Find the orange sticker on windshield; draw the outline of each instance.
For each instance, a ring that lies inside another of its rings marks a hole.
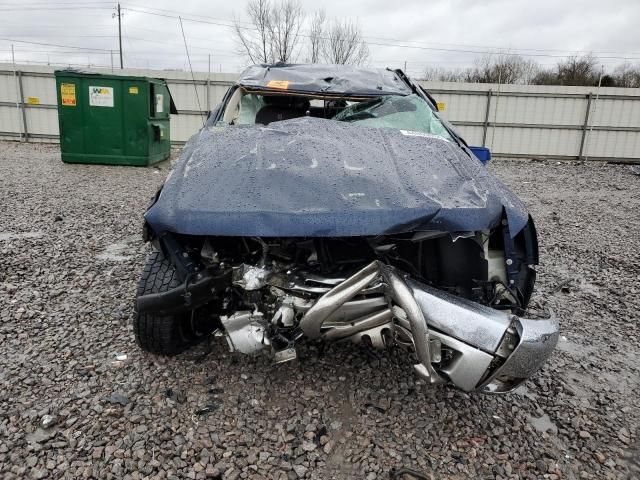
[[[267,87],[269,88],[280,89],[288,89],[289,85],[289,81],[272,80],[267,83]]]

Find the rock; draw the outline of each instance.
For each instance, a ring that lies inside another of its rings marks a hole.
[[[39,428],[32,433],[27,435],[25,437],[28,442],[39,443],[43,443],[47,441],[55,435],[52,431],[46,431]]]
[[[43,479],[47,477],[49,473],[45,470],[41,469],[33,469],[30,475],[32,479],[37,480]]]
[[[508,462],[504,464],[504,469],[507,476],[510,476],[512,473],[512,465]]]
[[[206,478],[212,478],[219,477],[220,475],[220,471],[212,465],[208,464],[205,470],[205,474]]]
[[[294,470],[298,478],[303,478],[308,470],[308,468],[303,465],[299,464],[293,466],[293,470]]]
[[[129,405],[130,401],[126,396],[118,392],[114,392],[104,399],[106,402],[114,404],[118,404],[124,406]]]
[[[626,444],[630,444],[631,440],[631,435],[629,431],[625,426],[618,431],[618,436],[619,440]]]
[[[325,454],[329,454],[331,453],[333,449],[335,444],[334,441],[330,440],[324,445],[323,450]]]
[[[49,414],[42,416],[41,422],[41,426],[45,429],[47,429],[53,426],[57,423],[57,417],[54,415],[47,415]]]
[[[583,439],[591,438],[591,436],[589,432],[582,430],[579,433],[579,437]]]
[[[314,451],[317,447],[316,443],[307,441],[304,441],[302,444],[302,449],[307,452],[309,452]]]
[[[92,454],[92,458],[96,460],[101,459],[104,451],[104,447],[96,447],[95,449],[94,447]]]
[[[166,390],[165,394],[167,399],[180,404],[184,403],[187,401],[187,397],[185,393],[181,390],[171,388]]]

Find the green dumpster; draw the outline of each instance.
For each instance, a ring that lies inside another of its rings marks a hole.
[[[55,71],[57,94],[61,152],[63,162],[145,166],[167,159],[170,154],[170,113],[177,113],[165,80],[141,77],[95,74],[69,70]]]

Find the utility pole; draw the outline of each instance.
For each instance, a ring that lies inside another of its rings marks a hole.
[[[11,49],[13,69],[14,77],[15,81],[16,97],[16,106],[18,117],[20,117],[21,101],[19,97],[19,82],[16,65],[15,58],[14,46],[15,45],[11,44]],[[23,138],[21,126],[20,127],[20,142]]]
[[[210,91],[211,63],[211,55],[209,52],[208,57],[208,70],[206,88],[206,100],[207,110],[209,113],[211,109],[210,104]]]
[[[119,49],[120,65],[120,69],[123,69],[123,63],[122,44],[121,23],[121,15],[122,17],[120,3],[118,3],[117,6],[118,28]]]

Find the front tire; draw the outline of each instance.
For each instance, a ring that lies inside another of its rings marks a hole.
[[[142,349],[151,353],[165,355],[175,355],[202,341],[213,329],[210,322],[203,322],[201,316],[190,312],[183,314],[160,316],[149,313],[140,313],[135,307],[133,325],[136,342]],[[154,251],[149,254],[137,287],[137,297],[153,293],[162,293],[170,290],[180,285],[175,269],[169,260],[165,258],[162,252]]]

